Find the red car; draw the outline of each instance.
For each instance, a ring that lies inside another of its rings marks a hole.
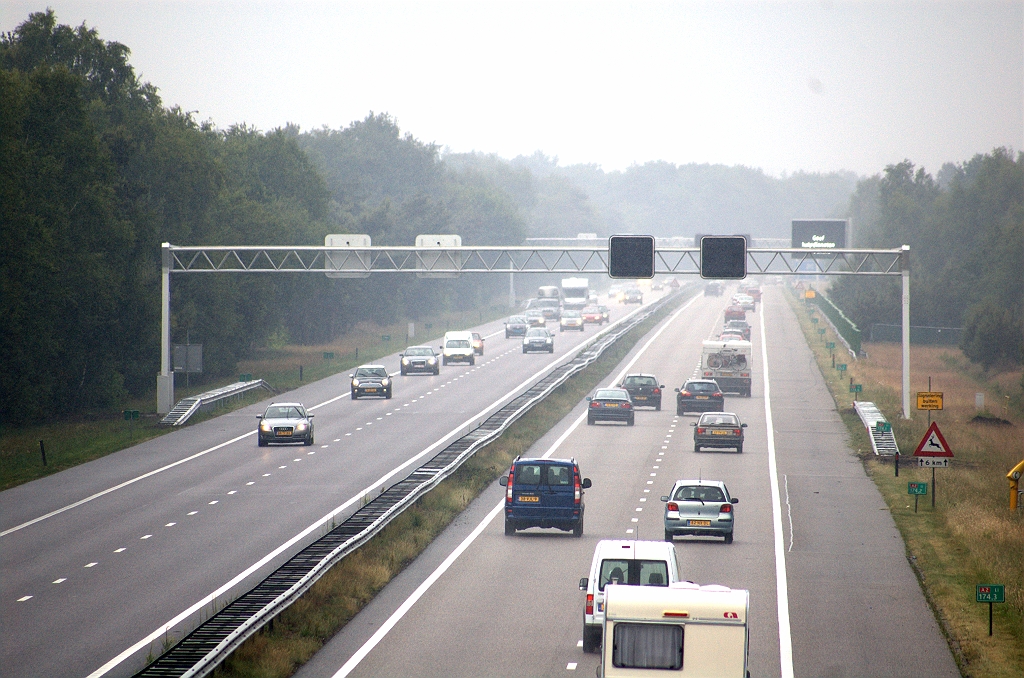
[[[724,314],[725,321],[734,320],[745,320],[745,315],[746,311],[739,305],[731,305],[725,309],[725,316]]]
[[[605,321],[603,312],[597,306],[589,306],[584,308],[582,312],[583,322],[586,324],[601,324]]]

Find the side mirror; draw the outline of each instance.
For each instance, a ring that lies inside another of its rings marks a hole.
[[[584,399],[589,402],[592,401],[592,397],[588,396]]]
[[[579,590],[583,591],[587,591],[589,582],[588,578],[581,578],[579,582]]]
[[[309,419],[311,419],[315,417],[315,415],[306,413],[308,414],[307,415],[306,418]]]
[[[674,392],[678,393],[680,392],[680,388],[676,388],[675,387]]]
[[[259,415],[259,414],[255,416],[259,420],[261,420],[263,417],[263,415]]]
[[[499,485],[503,486],[507,486],[508,482],[508,478],[505,474],[503,476],[499,478]]]
[[[746,428],[748,425],[746,423],[742,423],[744,424],[741,424],[741,428]]]
[[[583,489],[587,489],[593,486],[590,478],[584,478],[581,486]]]
[[[739,499],[737,498],[732,498],[731,501],[732,504],[737,504],[739,503]]]
[[[660,500],[663,502],[667,502],[668,500],[668,496],[661,496]]]
[[[666,388],[664,384],[662,384],[658,387],[661,389],[665,389]]]
[[[404,358],[404,353],[400,353],[398,354],[400,358]]]

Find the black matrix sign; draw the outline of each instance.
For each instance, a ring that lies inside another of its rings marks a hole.
[[[846,234],[848,222],[844,219],[799,220],[795,219],[792,223],[792,248],[813,249],[844,249],[846,245]]]

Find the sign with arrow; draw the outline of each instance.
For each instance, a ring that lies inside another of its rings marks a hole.
[[[932,422],[926,433],[917,447],[913,456],[918,457],[943,457],[952,458],[954,455],[944,438],[936,422]]]

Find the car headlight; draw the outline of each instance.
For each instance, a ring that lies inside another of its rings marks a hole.
[[[270,424],[266,422],[262,422],[260,425],[260,430],[264,432],[269,432],[273,429],[272,428]]]
[[[388,378],[384,378],[381,382],[381,385],[385,387],[388,386],[390,382]]]
[[[353,379],[352,381],[352,385],[353,387],[357,387],[361,384],[360,383],[358,379]]]
[[[429,358],[427,362],[432,365],[437,363],[436,358],[432,357],[430,358]]]
[[[300,431],[305,431],[308,425],[306,422],[300,422],[295,426],[295,430]]]
[[[552,339],[551,338],[547,338],[545,342],[549,344],[552,343]]]
[[[408,365],[409,363],[409,359],[407,358],[403,358],[400,362],[404,365]]]

